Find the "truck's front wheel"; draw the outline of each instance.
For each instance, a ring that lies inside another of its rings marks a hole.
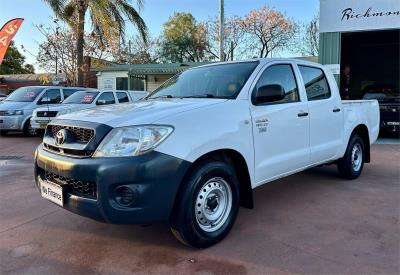
[[[239,184],[234,169],[222,161],[209,160],[198,164],[191,172],[186,179],[178,195],[175,207],[170,221],[172,231],[177,238],[183,243],[194,247],[201,248],[208,247],[222,240],[228,233],[232,227],[237,216],[239,205]]]
[[[356,179],[361,173],[363,168],[365,152],[364,148],[365,148],[363,140],[357,134],[351,135],[351,137],[344,156],[338,161],[338,170],[342,177],[349,179]]]

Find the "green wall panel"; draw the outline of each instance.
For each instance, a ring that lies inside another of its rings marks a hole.
[[[319,57],[319,63],[324,64],[340,64],[341,41],[341,33],[339,32],[336,32],[332,33],[322,33],[320,34]],[[335,75],[335,78],[339,84],[339,75]]]

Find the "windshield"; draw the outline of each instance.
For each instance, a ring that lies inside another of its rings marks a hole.
[[[7,97],[5,101],[22,102],[33,102],[36,98],[44,89],[44,87],[23,87],[19,88],[13,92]]]
[[[243,63],[222,64],[191,69],[186,71],[171,78],[164,83],[150,95],[146,98],[149,99],[163,97],[171,98],[178,97],[178,98],[191,97],[223,98],[232,99],[236,98],[239,93],[254,70],[257,66],[259,62],[241,62]]]
[[[61,103],[65,104],[91,104],[96,97],[99,93],[100,92],[93,92],[80,91],[76,92],[70,96]]]

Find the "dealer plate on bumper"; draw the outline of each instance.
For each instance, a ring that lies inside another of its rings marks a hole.
[[[62,187],[58,185],[48,181],[45,181],[41,179],[39,179],[41,193],[42,197],[55,203],[61,206],[63,206],[63,192]]]

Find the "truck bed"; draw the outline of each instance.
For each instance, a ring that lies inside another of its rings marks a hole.
[[[345,129],[345,133],[353,129],[353,125],[361,121],[368,124],[366,126],[368,127],[370,136],[370,142],[371,144],[375,142],[379,134],[380,122],[380,118],[379,105],[377,100],[342,100],[342,104],[344,113]]]

